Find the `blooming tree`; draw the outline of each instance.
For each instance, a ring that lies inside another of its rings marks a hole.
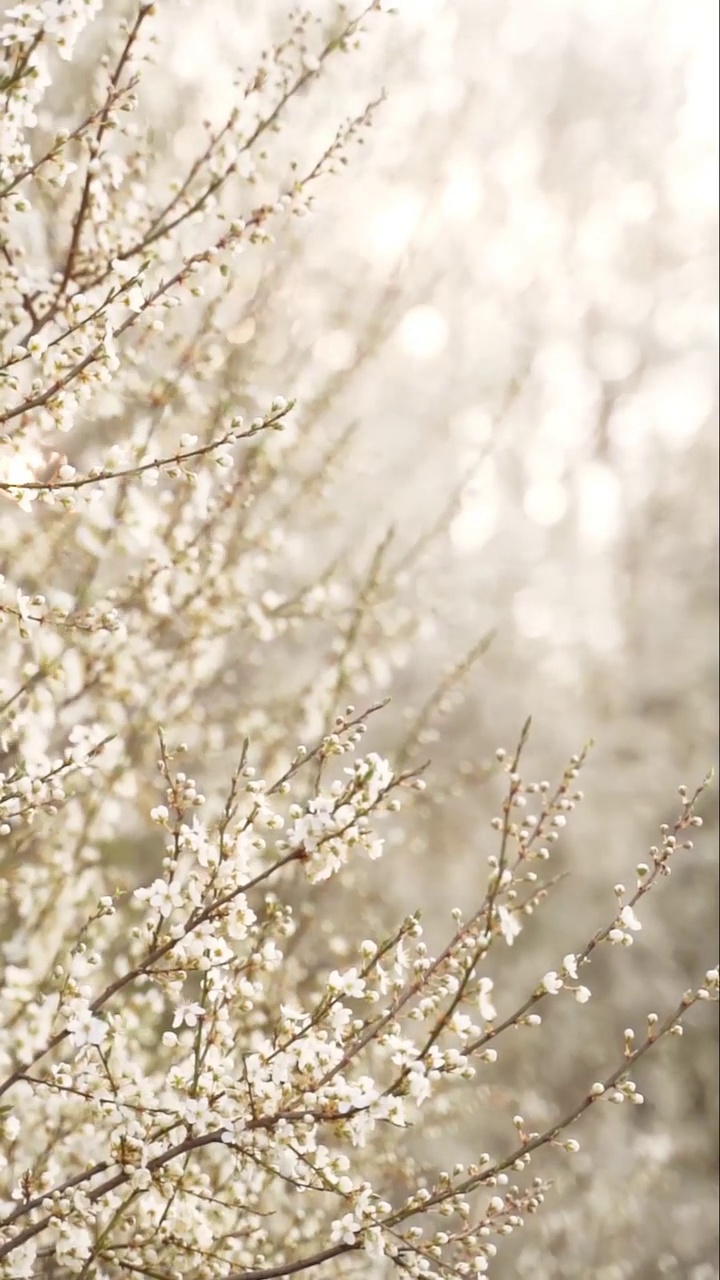
[[[691,851],[702,790],[680,789],[678,812],[649,851],[608,894],[606,922],[568,954],[552,954],[520,1001],[505,1009],[495,961],[509,965],[556,882],[556,844],[581,795],[582,750],[554,784],[532,778],[526,766],[529,721],[512,750],[498,749],[492,771],[501,784],[481,871],[438,948],[431,947],[416,911],[371,937],[363,917],[403,835],[398,817],[434,779],[420,752],[425,725],[488,645],[486,637],[450,672],[386,758],[365,742],[389,711],[381,699],[400,644],[417,639],[422,621],[406,607],[402,573],[388,569],[389,532],[359,577],[297,562],[288,528],[293,507],[312,498],[342,441],[307,448],[291,396],[256,389],[223,341],[237,286],[293,218],[307,215],[324,178],[342,168],[376,116],[380,91],[305,161],[284,154],[282,128],[293,107],[381,14],[377,0],[359,12],[295,12],[185,169],[154,173],[153,118],[143,110],[141,71],[156,56],[162,21],[153,3],[111,15],[99,56],[90,42],[101,3],[37,0],[5,10],[2,31],[0,158],[0,480],[3,571],[0,599],[0,1133],[0,1276],[260,1280],[294,1275],[455,1277],[492,1273],[506,1241],[541,1207],[553,1183],[554,1157],[578,1153],[582,1117],[613,1104],[643,1104],[635,1066],[664,1040],[680,1036],[694,1006],[718,1000],[717,968],[622,1038],[583,1090],[543,1128],[509,1109],[502,1145],[444,1166],[438,1153],[480,1089],[501,1075],[505,1043],[534,1054],[533,1037],[555,1000],[593,1008],[591,965],[614,947],[632,964],[647,897]],[[81,66],[95,64],[76,100],[64,103],[62,65]],[[341,907],[348,927],[341,943],[326,925]]]

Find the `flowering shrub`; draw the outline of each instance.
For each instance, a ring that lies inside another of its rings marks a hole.
[[[503,783],[486,883],[470,886],[441,947],[430,949],[417,913],[372,939],[362,925],[368,882],[388,874],[401,806],[433,781],[418,752],[427,721],[486,647],[484,639],[431,697],[390,760],[364,745],[385,704],[356,705],[397,663],[397,645],[418,635],[382,539],[359,583],[293,561],[288,513],[320,483],[329,457],[321,448],[307,472],[294,401],[252,386],[222,342],[227,312],[247,255],[262,253],[286,219],[308,213],[319,180],[341,167],[371,121],[379,98],[338,129],[308,164],[276,156],[288,171],[278,182],[268,154],[287,113],[333,59],[354,46],[377,2],[358,15],[293,13],[288,33],[265,55],[192,163],[168,182],[153,172],[152,122],[140,110],[140,66],[153,55],[154,4],[142,4],[115,27],[78,104],[51,98],[63,61],[82,67],[83,33],[101,4],[40,1],[7,9],[2,29],[0,482],[3,574],[0,602],[0,1027],[0,1275],[266,1280],[290,1275],[451,1277],[492,1273],[504,1241],[541,1207],[553,1179],[551,1153],[576,1154],[582,1116],[612,1104],[642,1104],[635,1066],[664,1039],[681,1035],[687,1012],[718,997],[716,968],[617,1044],[614,1059],[543,1130],[509,1110],[503,1147],[442,1167],[437,1152],[493,1072],[512,1033],[521,1054],[556,998],[592,1007],[591,965],[604,948],[632,950],[648,895],[691,848],[701,791],[681,789],[678,815],[610,899],[606,923],[568,955],[553,954],[519,1004],[505,1010],[489,966],[523,945],[523,926],[553,890],[556,842],[577,803],[585,752],[575,756],[555,786],[526,774],[527,725],[514,751],[497,750],[494,770]],[[346,941],[327,933],[328,913],[343,909]]]

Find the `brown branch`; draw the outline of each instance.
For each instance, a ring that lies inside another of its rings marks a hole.
[[[44,322],[55,312],[71,278],[80,244],[83,229],[91,204],[91,187],[93,175],[93,161],[99,154],[100,147],[107,129],[113,91],[117,90],[121,76],[129,59],[143,22],[147,16],[153,12],[154,6],[151,2],[140,6],[134,23],[128,34],[110,82],[111,92],[101,114],[96,138],[90,149],[90,156],[79,206],[74,222],[73,229],[61,281],[54,301],[49,311],[43,318]]]
[[[16,483],[0,482],[0,490],[8,492],[23,491],[52,492],[60,490],[76,490],[88,485],[109,480],[116,480],[139,475],[148,471],[181,464],[189,460],[205,456],[228,444],[251,438],[280,421],[292,409],[292,401],[286,407],[267,418],[263,419],[262,423],[243,431],[233,427],[221,437],[201,447],[145,462],[134,467],[114,471],[100,470],[79,478],[45,484],[38,482]]]

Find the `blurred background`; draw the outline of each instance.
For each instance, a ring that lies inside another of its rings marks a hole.
[[[634,867],[676,812],[678,784],[693,788],[716,762],[718,686],[717,155],[717,7],[709,0],[408,0],[370,21],[357,49],[330,62],[319,82],[290,101],[283,130],[240,166],[233,190],[240,216],[276,187],[293,159],[306,169],[332,140],[337,124],[388,91],[346,168],[318,185],[313,215],[277,226],[274,244],[241,255],[228,288],[175,323],[197,328],[194,364],[175,381],[173,411],[184,431],[209,405],[207,388],[222,387],[250,412],[278,393],[299,400],[289,431],[272,442],[267,484],[252,506],[249,538],[264,551],[246,582],[262,588],[241,638],[230,632],[213,678],[178,708],[220,790],[227,775],[228,733],[249,732],[269,766],[289,730],[308,741],[342,705],[392,695],[392,707],[374,722],[370,745],[410,761],[433,758],[427,794],[403,812],[376,899],[367,887],[361,932],[421,905],[431,941],[447,934],[453,905],[469,910],[482,892],[500,791],[492,766],[496,747],[513,748],[527,714],[534,718],[527,769],[552,780],[590,737],[596,742],[581,784],[587,794],[556,854],[555,869],[571,872],[495,975],[500,1014],[613,915],[613,883],[634,883]],[[649,1059],[638,1077],[648,1105],[592,1114],[575,1164],[554,1169],[559,1186],[508,1255],[507,1274],[628,1280],[712,1280],[718,1272],[716,1188],[717,1042],[707,1017]],[[666,1012],[717,956],[717,808],[711,794],[695,850],[649,900],[632,954],[605,953],[593,967],[589,1007],[554,1007],[537,1041],[501,1047],[500,1090],[483,1085],[467,1105],[471,1123],[437,1138],[438,1153],[492,1149],[516,1109],[539,1129],[617,1062],[626,1025],[642,1029],[647,1011]],[[160,189],[203,144],[203,121],[221,124],[236,99],[237,67],[250,77],[260,52],[287,29],[284,4],[183,4],[163,4],[156,22],[162,54],[143,86],[140,114],[152,120],[153,158],[146,182]],[[74,465],[89,463],[127,427],[128,408],[107,390],[78,435]],[[109,27],[98,17],[82,48],[89,74]],[[56,82],[55,111],[70,110],[79,90],[70,78]],[[31,519],[14,511],[1,516],[8,541]],[[150,340],[146,359],[163,371],[163,339]],[[122,565],[105,563],[99,581],[122,580]],[[151,554],[139,533],[127,556]],[[332,8],[317,2],[310,13],[324,21]]]

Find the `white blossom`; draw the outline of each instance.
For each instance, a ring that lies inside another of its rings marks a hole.
[[[508,946],[512,946],[515,940],[519,935],[522,927],[515,913],[511,913],[502,903],[497,909],[497,913],[501,932]]]
[[[629,905],[625,905],[620,912],[620,920],[625,927],[633,931],[641,931],[642,925],[635,914],[633,908]]]
[[[563,978],[558,975],[555,971],[550,971],[543,977],[541,985],[545,993],[552,995],[556,994],[564,987]]]
[[[205,1014],[203,1007],[196,1002],[191,1002],[187,1003],[182,1003],[177,1006],[174,1013],[172,1025],[174,1029],[179,1027],[185,1025],[191,1028],[197,1026],[198,1022]]]

